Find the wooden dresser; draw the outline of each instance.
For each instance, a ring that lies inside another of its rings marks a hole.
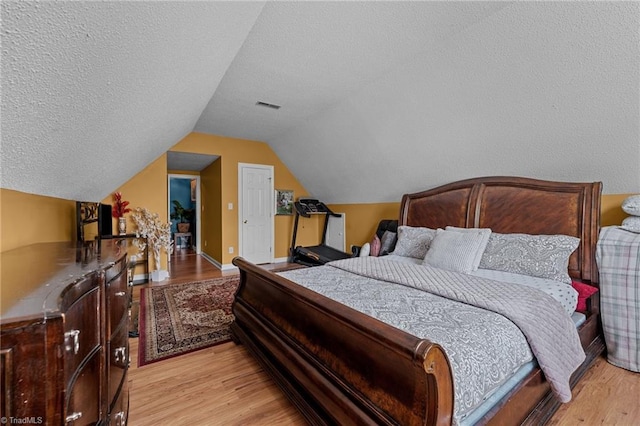
[[[114,239],[80,249],[73,243],[46,243],[27,246],[0,254],[1,281],[0,352],[0,417],[5,418],[7,423],[31,423],[51,425],[125,425],[127,421],[129,396],[127,374],[129,363],[128,337],[130,293],[127,276],[126,243],[125,239]]]

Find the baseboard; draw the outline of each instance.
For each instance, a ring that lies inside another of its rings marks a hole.
[[[149,282],[149,278],[148,274],[137,274],[133,276],[132,284],[134,285],[143,284]]]
[[[238,268],[232,264],[222,264],[204,252],[203,251],[200,255],[215,266],[222,271],[237,270],[238,270]]]
[[[236,266],[232,264],[222,264],[208,255],[202,251],[201,256],[218,268],[224,271],[239,270]],[[288,257],[282,257],[276,258],[270,263],[284,263],[288,262]]]

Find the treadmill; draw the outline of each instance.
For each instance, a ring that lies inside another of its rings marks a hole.
[[[325,204],[316,199],[300,199],[294,203],[295,219],[290,254],[288,261],[297,263],[308,266],[319,266],[331,261],[353,257],[351,255],[342,251],[326,245],[326,235],[328,227],[328,223],[331,216],[336,217],[341,217],[341,214],[332,212]],[[319,245],[305,247],[303,246],[295,246],[300,215],[305,218],[310,218],[313,215],[325,215],[325,220],[321,243]]]

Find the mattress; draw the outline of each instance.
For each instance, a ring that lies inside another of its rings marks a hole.
[[[454,424],[471,424],[482,416],[507,392],[520,380],[537,366],[524,334],[510,320],[498,314],[401,285],[350,274],[325,266],[281,272],[282,276],[319,293],[416,336],[429,339],[440,344],[448,355],[452,365],[455,393]],[[578,293],[569,285],[505,273],[481,270],[479,276],[537,288],[557,299],[570,316],[574,310]],[[576,293],[575,302],[569,297],[559,297],[558,284]],[[400,262],[421,263],[420,259],[390,255],[386,259]],[[407,305],[411,307],[408,312],[401,312]]]

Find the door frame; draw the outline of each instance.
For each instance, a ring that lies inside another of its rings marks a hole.
[[[195,238],[196,244],[194,249],[197,254],[201,254],[201,221],[202,217],[200,186],[200,175],[182,174],[177,174],[169,173],[167,180],[167,217],[169,222],[172,209],[170,182],[172,178],[187,179],[196,179],[196,200],[195,204],[196,214],[196,223]]]
[[[275,254],[275,238],[274,191],[274,166],[272,165],[257,164],[251,163],[238,163],[238,204],[237,208],[238,226],[238,247],[237,256],[243,256],[243,225],[242,220],[244,187],[243,176],[243,172],[244,168],[257,168],[269,171],[270,190],[268,200],[269,205],[267,207],[271,213],[270,228],[270,262],[273,263]]]

